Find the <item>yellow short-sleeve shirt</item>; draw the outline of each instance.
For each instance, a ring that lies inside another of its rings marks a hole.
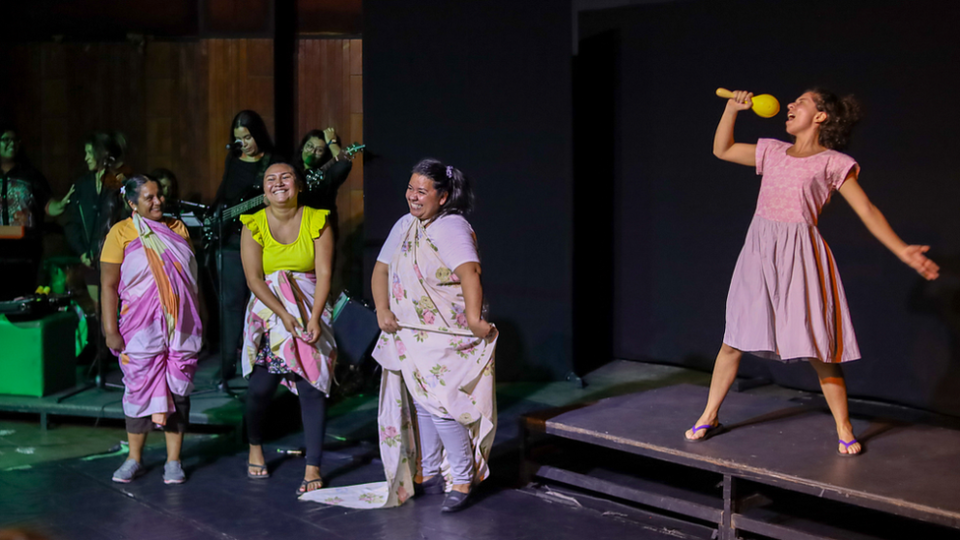
[[[299,234],[296,240],[289,244],[283,244],[274,239],[270,232],[265,208],[253,214],[239,216],[241,221],[250,231],[254,240],[263,247],[263,271],[266,276],[278,270],[285,270],[297,272],[309,272],[315,270],[315,257],[314,240],[318,238],[326,224],[329,211],[303,206]]]
[[[117,264],[123,264],[125,249],[129,243],[138,238],[138,234],[131,217],[116,223],[110,230],[106,236],[100,257],[101,262]],[[182,222],[173,218],[163,218],[162,223],[166,225],[174,232],[189,242],[190,237],[186,225]]]

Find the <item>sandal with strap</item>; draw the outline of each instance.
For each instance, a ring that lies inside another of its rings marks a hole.
[[[323,487],[323,480],[319,478],[318,479],[308,480],[304,479],[301,483],[296,492],[297,497],[298,496],[314,491]],[[311,486],[318,483],[319,485],[311,489]]]
[[[266,465],[255,464],[248,461],[247,466],[247,477],[251,479],[257,480],[266,479],[270,477],[269,471]],[[252,468],[265,474],[255,474],[250,470]]]
[[[858,456],[864,452],[863,446],[861,443],[861,450],[856,453],[850,453],[848,448],[854,444],[860,442],[855,438],[848,442],[838,438],[838,443],[843,445],[847,451],[845,452],[840,452],[838,447],[837,453],[842,457],[854,457]]]
[[[705,430],[703,437],[697,438],[688,438],[685,434],[683,439],[687,442],[694,443],[703,442],[710,438],[723,432],[724,428],[723,424],[719,423],[715,426],[709,425],[704,425],[698,426],[694,425],[691,429],[694,435],[701,430]]]

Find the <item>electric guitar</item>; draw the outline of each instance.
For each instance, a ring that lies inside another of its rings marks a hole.
[[[218,220],[223,230],[233,226],[240,216],[263,207],[264,196],[262,186],[255,186],[248,191],[248,196],[241,197],[240,202],[214,212],[207,216],[203,222],[203,236],[208,243],[215,241],[218,237]],[[362,152],[365,148],[364,144],[355,143],[346,148],[342,149],[337,159],[332,159],[319,168],[308,170],[306,181],[308,191],[314,189],[322,182],[325,172],[343,156],[348,159],[353,159],[357,153]]]

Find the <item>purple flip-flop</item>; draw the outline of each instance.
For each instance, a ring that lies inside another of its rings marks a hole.
[[[723,432],[723,424],[719,423],[715,426],[708,425],[694,426],[691,429],[694,435],[701,430],[705,430],[704,436],[700,438],[694,439],[687,438],[685,434],[683,439],[687,442],[696,443],[705,441],[711,437],[719,434]]]
[[[854,439],[849,442],[843,441],[842,439],[838,439],[839,444],[842,444],[848,452],[840,452],[838,448],[837,453],[842,457],[854,457],[858,456],[864,452],[864,448],[862,444],[860,452],[856,453],[849,453],[849,448],[852,445],[858,442],[858,440]]]

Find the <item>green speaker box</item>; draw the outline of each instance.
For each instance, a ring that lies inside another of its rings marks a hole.
[[[26,321],[12,321],[0,314],[0,394],[42,397],[74,386],[76,382],[75,332],[78,317],[72,312],[58,312],[39,319]]]

